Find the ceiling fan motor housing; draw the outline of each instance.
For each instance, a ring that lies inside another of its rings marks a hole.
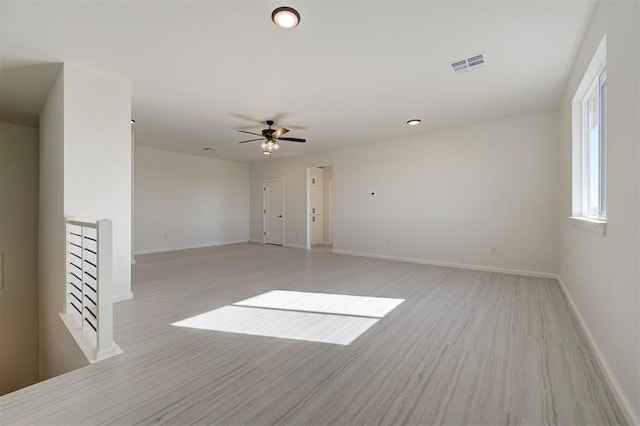
[[[263,136],[267,138],[268,139],[272,139],[273,135],[273,133],[276,131],[272,129],[263,129],[262,132]]]
[[[272,140],[274,131],[276,130],[271,129],[271,127],[274,123],[274,121],[272,120],[267,120],[266,123],[269,127],[270,128],[262,130],[262,132],[263,136],[267,138],[268,140]]]

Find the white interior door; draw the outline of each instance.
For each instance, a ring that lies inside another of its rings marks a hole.
[[[264,199],[263,203],[264,207],[264,239],[266,244],[283,245],[283,181],[280,179],[264,181]]]
[[[313,245],[322,243],[324,234],[324,223],[323,212],[324,208],[323,203],[324,196],[323,183],[323,169],[319,168],[312,168],[310,171],[310,179],[309,183],[310,187],[310,210],[309,214],[310,226],[310,244]]]

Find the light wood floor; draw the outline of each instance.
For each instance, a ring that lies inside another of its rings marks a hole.
[[[239,245],[143,256],[134,267],[134,300],[115,305],[116,339],[125,354],[0,398],[0,424],[20,423],[51,424],[250,424],[502,424],[624,424],[623,417],[556,282],[550,280],[411,264],[252,244]],[[345,346],[172,327],[168,324],[275,289],[407,299],[350,345]]]

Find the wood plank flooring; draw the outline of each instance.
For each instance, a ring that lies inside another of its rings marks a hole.
[[[253,244],[237,245],[142,256],[134,267],[134,300],[115,305],[116,341],[126,353],[0,398],[0,423],[7,424],[297,424],[396,424],[505,425],[509,424],[614,425],[626,423],[555,280],[551,280],[412,264]],[[273,290],[286,290],[406,299],[350,345],[346,346],[173,327],[169,324]]]

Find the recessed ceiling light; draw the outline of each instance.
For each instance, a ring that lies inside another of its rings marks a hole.
[[[272,20],[278,27],[286,29],[294,28],[298,25],[300,20],[300,16],[298,12],[294,9],[290,7],[283,6],[275,9],[272,13]]]
[[[421,120],[419,119],[411,119],[406,122],[407,125],[414,126],[421,124]]]

